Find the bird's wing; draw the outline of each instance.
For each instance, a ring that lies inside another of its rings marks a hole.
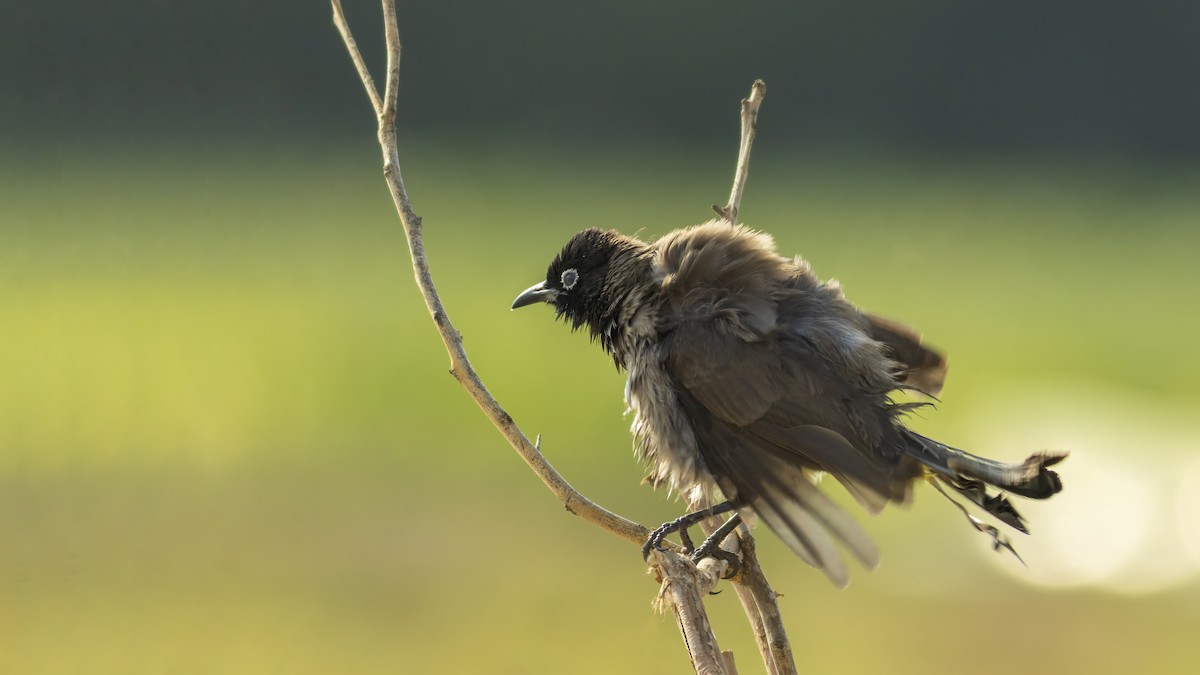
[[[800,557],[824,571],[834,583],[845,584],[847,571],[836,547],[838,541],[869,568],[877,562],[877,550],[864,532],[817,488],[814,477],[821,471],[830,472],[873,512],[902,495],[908,482],[893,477],[895,462],[878,454],[877,445],[884,428],[879,415],[888,391],[896,386],[883,351],[867,332],[867,322],[843,299],[835,285],[822,284],[802,261],[780,258],[769,236],[715,222],[669,234],[656,244],[655,270],[661,280],[657,346],[664,370],[678,390],[678,400],[691,422],[699,453],[725,496],[737,502],[745,515],[757,515]]]
[[[856,415],[855,410],[872,409],[867,395],[856,390],[806,341],[776,334],[753,340],[742,338],[743,330],[727,326],[736,319],[723,315],[684,320],[661,339],[665,368],[691,402],[693,421],[700,435],[706,426],[725,425],[737,430],[740,438],[756,438],[807,470],[830,472],[871,510],[876,512],[887,500],[901,500],[903,495],[892,473],[892,463],[881,457],[867,439],[880,437],[880,417]]]
[[[924,344],[921,335],[912,328],[898,322],[870,314],[864,313],[870,327],[872,338],[884,344],[888,352],[888,356],[902,365],[905,370],[904,384],[911,386],[930,396],[938,396],[943,386],[947,375],[948,365],[945,356]]]
[[[816,355],[805,356],[801,344],[787,345],[776,339],[746,339],[744,327],[728,325],[737,315],[728,313],[679,322],[663,339],[664,366],[679,387],[680,401],[691,420],[702,457],[727,498],[734,499],[759,517],[801,558],[824,571],[834,583],[845,584],[847,572],[834,544],[837,539],[868,568],[876,565],[878,553],[866,533],[818,489],[812,478],[817,470],[832,473],[872,511],[882,507],[896,489],[885,466],[820,422],[846,416],[826,394],[832,394],[838,382]]]

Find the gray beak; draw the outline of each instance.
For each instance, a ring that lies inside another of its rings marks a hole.
[[[511,308],[515,309],[540,302],[544,302],[548,303],[553,301],[557,295],[557,291],[552,288],[547,288],[545,282],[540,282],[522,292],[514,301]]]

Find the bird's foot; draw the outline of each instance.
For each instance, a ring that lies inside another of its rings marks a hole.
[[[729,512],[735,508],[729,501],[685,515],[663,524],[651,532],[642,548],[642,555],[644,560],[648,560],[651,550],[664,550],[662,544],[666,537],[672,533],[679,532],[685,551],[690,553],[695,547],[686,529],[707,518]]]
[[[644,560],[648,560],[651,550],[663,551],[662,541],[673,531],[671,528],[675,521],[664,523],[664,524],[652,531],[642,547],[642,556]]]
[[[699,548],[692,553],[691,559],[694,564],[699,564],[704,558],[709,557],[725,561],[728,565],[728,569],[722,578],[727,579],[733,578],[740,572],[741,566],[740,558],[734,553],[721,548],[723,542],[741,522],[740,514],[735,514],[704,541]]]

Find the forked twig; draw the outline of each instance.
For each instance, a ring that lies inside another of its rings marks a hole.
[[[738,573],[731,581],[752,630],[768,675],[796,675],[797,668],[778,605],[777,594],[767,581],[757,558],[756,543],[747,526],[743,523],[736,531],[737,537],[729,537],[722,547],[739,555],[741,567]],[[711,535],[721,523],[719,517],[701,521],[700,527],[707,535]],[[698,511],[709,505],[702,497],[689,501],[689,511]]]

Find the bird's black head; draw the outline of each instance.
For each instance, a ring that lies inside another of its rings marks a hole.
[[[548,268],[545,281],[536,284],[519,295],[512,305],[513,309],[541,302],[553,305],[558,317],[565,318],[575,330],[587,323],[594,337],[600,337],[614,317],[619,303],[630,290],[621,286],[633,286],[635,280],[631,278],[637,261],[646,257],[647,244],[612,230],[602,230],[592,228],[578,233],[567,243]]]

